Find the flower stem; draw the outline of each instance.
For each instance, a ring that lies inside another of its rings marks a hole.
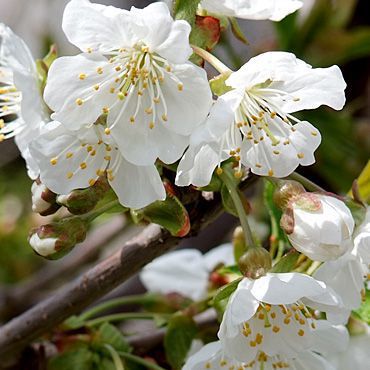
[[[94,307],[82,314],[81,314],[79,318],[84,321],[96,316],[102,312],[118,307],[125,305],[132,304],[143,304],[150,303],[154,302],[158,300],[158,296],[151,294],[142,294],[140,295],[134,295],[123,297],[118,298],[106,301]]]
[[[117,353],[123,358],[131,361],[141,365],[149,369],[156,370],[166,370],[160,366],[153,363],[145,360],[142,358],[129,353],[125,352],[118,351]]]
[[[253,238],[252,232],[248,221],[246,212],[244,206],[240,197],[238,193],[238,187],[235,183],[234,179],[231,176],[233,175],[228,172],[226,167],[220,175],[219,175],[221,179],[229,191],[230,195],[232,199],[237,212],[244,235],[246,244],[248,248],[256,248],[257,246]]]
[[[215,68],[218,72],[223,73],[230,73],[233,71],[229,68],[213,55],[207,51],[194,45],[191,45],[195,54],[196,54],[205,60]]]
[[[112,322],[128,320],[134,319],[141,320],[153,320],[156,314],[154,313],[139,313],[135,312],[133,313],[123,313],[113,314],[105,316],[90,320],[85,323],[86,326],[94,326],[107,322]]]
[[[305,177],[301,175],[296,172],[293,172],[292,174],[288,176],[288,179],[294,180],[300,182],[307,190],[317,192],[325,192],[325,190],[318,185],[313,182]]]

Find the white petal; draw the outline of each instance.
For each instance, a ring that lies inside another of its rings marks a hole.
[[[287,0],[283,1],[275,0],[266,0],[262,2],[257,0],[256,1],[244,0],[235,1],[231,0],[203,0],[201,3],[201,7],[212,13],[232,17],[236,17],[246,19],[253,19],[258,20],[269,19],[274,21],[278,21],[302,7],[302,2],[298,0]]]
[[[312,332],[315,338],[314,345],[312,350],[317,352],[321,354],[326,354],[336,352],[341,352],[347,349],[349,342],[349,336],[348,331],[345,326],[341,325],[331,325],[328,321],[324,320],[318,320],[315,322],[316,326],[316,330]]]
[[[360,226],[356,229],[354,241],[355,251],[356,255],[358,255],[362,262],[366,264],[370,264],[370,207],[368,206],[366,210],[366,215],[364,220]]]
[[[183,135],[190,135],[194,130],[198,126],[206,119],[212,105],[212,95],[205,70],[190,63],[173,66],[173,73],[181,82],[183,86],[182,92],[178,90],[178,82],[166,76],[162,88],[163,95],[167,105],[168,128],[173,131]]]
[[[132,32],[131,25],[132,21],[128,11],[112,7],[99,4],[91,3],[87,0],[72,0],[67,5],[64,12],[62,27],[69,41],[75,45],[81,50],[86,52],[90,49],[102,52],[106,52],[118,49],[127,46],[131,46],[135,41]]]
[[[176,179],[176,185],[181,186],[187,186],[191,184],[198,187],[206,186],[210,183],[214,169],[216,168],[220,161],[219,154],[219,150],[214,150],[214,146],[205,144],[204,146],[198,147],[189,147],[178,165]]]
[[[145,267],[140,274],[140,279],[149,291],[158,292],[165,294],[173,293],[175,292],[187,297],[197,300],[205,298],[208,281],[208,272],[202,255],[198,250],[186,249],[169,253],[156,259]]]
[[[40,168],[40,176],[41,180],[49,189],[58,194],[66,194],[75,189],[89,187],[98,177],[97,170],[104,170],[107,164],[103,157],[106,155],[105,146],[97,144],[99,140],[92,128],[86,135],[84,132],[82,138],[86,137],[87,141],[77,137],[75,132],[69,132],[61,125],[59,125],[41,136],[31,143],[30,147],[31,153],[37,162]],[[88,149],[91,145],[91,150]],[[91,136],[94,138],[92,141]]]
[[[347,254],[334,261],[329,261],[320,266],[318,270],[314,273],[315,278],[324,282],[330,286],[342,299],[344,308],[351,309],[357,309],[361,304],[361,291],[364,287],[364,285],[361,265],[353,255]]]
[[[192,50],[189,44],[189,36],[191,29],[190,25],[186,21],[180,20],[173,21],[168,8],[166,4],[162,2],[158,2],[149,5],[143,9],[132,8],[131,12],[135,17],[135,30],[142,41],[148,46],[150,51],[155,52],[172,63],[185,63],[192,54]]]
[[[119,156],[119,164],[113,171],[114,180],[109,180],[110,184],[117,195],[121,204],[129,208],[138,209],[146,206],[158,200],[164,200],[166,197],[166,193],[161,178],[155,165],[145,166],[140,166],[134,165],[124,159],[117,150],[116,155]]]
[[[110,93],[110,88],[113,87],[117,73],[107,59],[97,54],[93,53],[91,54],[82,54],[75,56],[58,58],[52,65],[49,71],[48,79],[44,94],[45,101],[55,113],[52,115],[53,119],[63,123],[68,128],[72,130],[77,130],[83,126],[93,124],[102,113],[103,107],[108,107],[117,100],[116,94]],[[95,90],[94,86],[99,86],[98,90]],[[98,73],[101,68],[102,74]]]
[[[260,301],[275,305],[284,304],[292,304],[304,297],[309,297],[309,298],[322,295],[326,293],[325,287],[313,278],[307,275],[296,273],[268,273],[268,274],[254,281],[251,290],[253,296]]]
[[[342,109],[345,102],[345,97],[344,90],[346,85],[341,72],[337,66],[333,66],[329,68],[314,68],[297,58],[291,53],[274,51],[261,54],[251,59],[236,72],[227,79],[226,83],[235,88],[251,88],[256,85],[268,82],[269,84],[265,88],[261,87],[259,91],[264,93],[264,98],[269,99],[285,113],[296,112],[305,109],[313,109],[323,105],[327,105],[337,110]],[[271,89],[282,91],[285,94],[280,94],[270,93]]]

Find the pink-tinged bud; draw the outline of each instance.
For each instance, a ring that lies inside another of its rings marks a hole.
[[[29,242],[36,253],[47,259],[57,259],[62,257],[75,247],[76,244],[81,242],[86,238],[87,228],[87,223],[79,218],[77,217],[70,217],[56,222],[45,225],[33,230],[29,238]]]
[[[354,220],[348,207],[338,198],[326,195],[313,193],[303,193],[292,198],[285,210],[281,219],[281,226],[287,234],[289,240],[294,248],[311,259],[317,261],[324,261],[333,260],[338,258],[353,248],[352,236],[354,228]]]
[[[97,204],[104,196],[108,192],[110,188],[108,181],[105,177],[100,177],[93,186],[85,189],[78,189],[73,191],[66,195],[59,195],[57,198],[57,202],[62,205],[66,207],[71,214],[79,215],[87,213],[94,209]]]
[[[287,180],[288,181],[281,180],[278,184],[277,188],[274,193],[274,201],[276,205],[280,208],[284,210],[288,205],[291,200],[295,197],[306,192],[305,189],[299,182]]]
[[[269,252],[265,249],[261,247],[256,247],[252,248],[249,248],[246,253],[243,254],[238,261],[238,265],[241,272],[245,277],[253,279],[257,279],[266,274],[272,267],[272,260]]]
[[[38,213],[43,216],[54,214],[60,207],[56,202],[57,195],[51,191],[43,184],[39,180],[35,180],[31,187],[32,197],[32,208],[33,212]]]

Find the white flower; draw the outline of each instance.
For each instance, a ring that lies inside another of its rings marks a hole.
[[[326,283],[341,299],[342,303],[339,305],[337,313],[341,317],[346,317],[348,318],[352,310],[359,308],[362,302],[362,295],[364,291],[365,271],[365,267],[353,253],[348,253],[334,261],[329,261],[320,266],[314,274],[314,277]]]
[[[77,56],[58,58],[51,67],[45,93],[45,101],[55,112],[52,117],[70,129],[75,130],[94,124],[101,115],[106,116],[107,130],[114,139],[123,157],[132,164],[146,166],[152,165],[157,158],[166,163],[173,163],[181,157],[189,142],[189,136],[198,125],[203,122],[207,115],[212,101],[211,93],[205,71],[188,61],[192,51],[189,44],[190,25],[186,21],[172,19],[167,6],[163,3],[154,3],[143,9],[132,8],[131,11],[91,3],[87,0],[72,0],[65,9],[63,21],[63,29],[70,41],[84,52]]]
[[[317,340],[314,338],[316,329],[321,321],[316,320],[312,310],[318,309],[327,313],[327,317],[331,320],[331,311],[341,304],[340,299],[322,282],[316,280],[309,276],[297,273],[268,273],[267,275],[255,280],[244,278],[230,298],[224,314],[218,335],[226,355],[237,360],[248,363],[254,360],[260,351],[271,357],[278,355],[292,358],[303,351],[312,349]]]
[[[325,195],[308,193],[303,193],[294,198],[289,204],[282,219],[282,225],[285,229],[289,240],[294,248],[316,261],[326,261],[336,259],[352,249],[353,245],[352,239],[352,235],[354,228],[354,220],[350,211],[346,205],[340,200],[334,197]],[[293,225],[287,229],[283,224],[284,216],[289,215],[290,211]]]
[[[369,328],[367,333],[356,335],[350,337],[348,349],[344,352],[338,355],[329,357],[332,363],[336,365],[336,370],[346,370],[350,369],[361,370],[368,370],[370,361],[370,354],[369,350],[370,346],[370,339]]]
[[[365,218],[359,227],[355,229],[354,238],[354,247],[356,255],[358,255],[362,263],[366,264],[370,264],[370,208],[368,205],[366,208],[366,213]]]
[[[354,246],[351,250],[337,260],[326,262],[318,268],[314,275],[314,277],[326,283],[341,297],[342,303],[340,310],[342,314],[349,316],[352,310],[359,308],[361,304],[365,286],[365,281],[369,272],[369,265],[370,261],[369,254],[370,245],[369,230],[369,208],[368,206],[365,220],[355,231]]]
[[[217,265],[222,263],[226,265],[234,264],[233,249],[230,244],[225,244],[213,249],[203,256],[198,250],[192,249],[187,249],[175,251],[167,254],[156,259],[145,267],[140,274],[140,279],[148,290],[165,294],[176,292],[184,296],[197,300],[201,299],[206,297],[210,274]]]
[[[279,21],[288,15],[294,12],[303,6],[302,1],[296,0],[263,0],[265,1],[257,0],[201,0],[201,7],[211,13],[230,17],[234,17],[246,19],[262,20],[267,19],[274,21]]]
[[[2,139],[15,136],[15,140],[27,164],[29,176],[34,180],[38,175],[39,170],[29,151],[29,147],[30,141],[38,136],[47,119],[47,114],[40,95],[36,66],[29,49],[21,38],[17,36],[5,25],[0,23],[0,86],[0,108],[0,134]]]
[[[305,109],[312,109],[324,104],[336,109],[341,109],[345,101],[344,90],[346,85],[343,79],[340,69],[336,66],[314,69],[309,65],[298,59],[292,54],[284,52],[267,52],[251,59],[238,71],[231,74],[225,83],[232,89],[217,100],[206,123],[192,135],[190,148],[180,163],[178,170],[177,183],[181,185],[193,184],[199,186],[208,185],[213,170],[221,161],[233,156],[239,163],[239,170],[242,164],[250,168],[255,174],[265,176],[285,177],[295,170],[298,165],[312,165],[315,161],[313,153],[320,144],[321,138],[319,131],[307,122],[298,120],[290,114]]]
[[[58,123],[50,123],[48,131],[32,142],[30,148],[32,154],[40,168],[40,179],[49,189],[58,194],[66,194],[75,189],[91,187],[99,177],[106,175],[111,186],[117,195],[122,205],[132,208],[141,208],[157,200],[165,200],[166,194],[160,176],[154,164],[146,166],[138,166],[126,161],[112,140],[110,144],[103,142],[102,137],[106,136],[101,125],[95,125],[88,129],[82,129],[78,131],[69,131],[62,125]]]
[[[288,358],[282,355],[276,355],[272,357],[261,351],[257,355],[254,360],[248,363],[238,361],[225,356],[220,342],[212,342],[203,347],[201,350],[189,358],[185,364],[182,370],[202,370],[206,369],[213,370],[231,369],[272,370],[284,368],[299,370],[335,370],[334,366],[323,357],[312,351],[307,351],[299,353],[295,358]],[[341,336],[332,339],[330,344],[334,347],[337,343],[341,348],[346,340],[346,333],[341,329]]]

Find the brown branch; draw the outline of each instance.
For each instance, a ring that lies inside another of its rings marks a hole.
[[[0,356],[3,364],[12,359],[28,344],[43,334],[51,330],[67,318],[79,312],[96,300],[103,296],[126,280],[155,258],[165,253],[179,243],[180,239],[172,236],[167,232],[154,225],[150,225],[138,236],[124,245],[120,250],[85,273],[80,277],[60,290],[53,296],[40,303],[33,308],[6,324],[0,328]],[[202,200],[197,207],[196,214],[192,220],[192,235],[194,235],[221,214],[222,210],[220,199],[216,196],[215,200],[209,202]]]
[[[38,271],[29,279],[14,286],[8,287],[1,292],[0,297],[1,304],[0,309],[0,318],[6,318],[13,317],[32,306],[39,295],[35,293],[51,287],[58,281],[75,276],[79,269],[86,264],[95,261],[99,256],[102,250],[102,247],[111,241],[122,233],[125,226],[125,219],[121,216],[117,216],[109,222],[98,227],[90,233],[86,241],[77,246],[75,250],[61,261],[48,261],[47,264]]]

